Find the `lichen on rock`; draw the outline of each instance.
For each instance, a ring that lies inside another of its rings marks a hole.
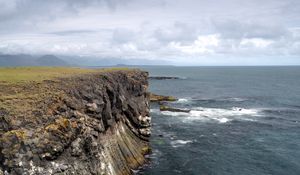
[[[0,85],[1,89],[5,90],[0,97],[2,105],[0,105],[0,174],[87,174],[124,175],[133,174],[132,169],[135,169],[145,163],[144,155],[150,152],[149,142],[151,122],[149,114],[149,95],[147,91],[148,83],[147,79],[148,73],[137,70],[115,70],[80,74],[61,78],[57,78],[53,81],[34,82],[23,84],[14,85],[13,89],[7,84]]]

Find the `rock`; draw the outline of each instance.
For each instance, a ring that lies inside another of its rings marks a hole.
[[[7,115],[9,115],[3,111],[2,112],[0,108],[0,133],[6,131],[10,130],[9,129],[9,125],[4,116]]]
[[[23,96],[17,97],[10,87],[0,84],[1,93],[16,98],[11,105],[4,109],[0,108],[0,174],[30,174],[34,175],[45,174],[80,174],[131,175],[132,171],[142,165],[147,161],[144,156],[150,149],[149,143],[151,120],[149,113],[149,95],[147,91],[148,83],[147,79],[148,73],[137,70],[130,70],[126,71],[112,71],[79,75],[57,79],[56,81],[45,81],[41,83],[20,84],[15,87]],[[0,97],[0,101],[9,104],[7,100]]]
[[[151,80],[151,79],[156,80],[162,80],[175,79],[181,79],[179,77],[165,76],[153,76],[148,78]]]
[[[181,112],[188,113],[192,110],[187,109],[183,109],[171,107],[163,105],[160,106],[160,111],[166,111],[177,112]]]
[[[171,101],[177,101],[178,99],[172,96],[167,96],[159,95],[152,93],[150,93],[150,102],[156,102]]]
[[[95,112],[96,112],[97,108],[98,108],[96,103],[89,103],[86,105],[88,108],[88,110]]]
[[[83,151],[82,149],[83,147],[83,142],[81,141],[84,141],[80,138],[77,138],[76,140],[72,142],[71,147],[71,155],[77,157],[81,155],[82,155]]]

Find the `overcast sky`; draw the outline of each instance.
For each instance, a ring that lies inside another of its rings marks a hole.
[[[294,0],[0,0],[0,53],[9,54],[23,53],[32,54],[49,54],[73,56],[73,55],[85,57],[138,59],[159,60],[164,60],[171,64],[182,65],[291,65],[300,65],[300,0]]]

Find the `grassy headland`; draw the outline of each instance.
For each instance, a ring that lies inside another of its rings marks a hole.
[[[0,68],[0,83],[8,84],[32,82],[39,82],[45,80],[47,80],[60,77],[64,77],[72,75],[90,73],[99,72],[99,70],[95,69],[84,69],[80,68],[62,67],[11,67],[7,68]]]
[[[8,67],[6,68],[0,68],[0,113],[2,109],[3,110],[16,113],[23,114],[27,111],[34,106],[38,105],[39,101],[43,101],[46,99],[55,99],[59,100],[62,96],[57,84],[55,85],[52,83],[45,82],[45,80],[50,80],[53,82],[61,78],[66,78],[74,76],[79,76],[87,74],[99,73],[104,72],[116,71],[123,70],[121,71],[130,70],[127,68],[118,68],[96,69],[73,68],[69,67]],[[60,80],[56,82],[59,84]]]

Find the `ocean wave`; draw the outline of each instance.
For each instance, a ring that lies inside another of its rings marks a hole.
[[[229,98],[226,98],[230,101],[232,101],[239,102],[245,101],[248,99],[244,98],[233,97]]]
[[[223,98],[204,98],[196,99],[198,98],[187,99],[191,101],[207,102],[211,103],[218,102],[243,102],[248,100],[247,98],[233,97],[227,97]]]
[[[278,114],[288,114],[286,113],[291,114],[298,114],[300,111],[300,109],[286,108],[282,108],[283,107],[279,108],[266,108],[262,110],[267,113]]]
[[[151,108],[150,111],[152,113],[157,113],[155,114],[160,113],[160,110],[159,109]]]
[[[217,120],[221,123],[226,123],[231,120],[228,119],[226,118],[222,118]]]
[[[185,118],[183,119],[190,120],[214,120],[219,122],[220,123],[226,123],[231,121],[235,119],[252,121],[256,121],[253,118],[254,117],[262,116],[263,115],[261,110],[259,109],[248,109],[244,108],[234,107],[230,109],[213,108],[195,107],[197,108],[192,108],[192,109],[189,113],[179,112],[163,111],[159,111],[159,113],[163,115],[174,116],[181,116]],[[252,118],[248,118],[251,117],[253,117]]]
[[[174,103],[182,104],[195,103],[199,102],[202,103],[228,103],[233,102],[231,103],[239,102],[243,102],[249,100],[245,98],[234,97],[224,98],[203,98],[199,99],[195,98],[187,97],[185,98],[180,98],[175,102]]]
[[[176,101],[179,103],[185,103],[189,102],[190,99],[184,98],[180,98]]]
[[[194,142],[191,140],[175,140],[170,142],[172,146],[172,147],[176,148],[177,147],[184,146],[185,145]]]
[[[187,116],[191,113],[179,112],[165,111],[159,111],[161,112],[157,112],[164,115],[173,116]]]
[[[197,108],[193,108],[191,112],[192,114],[192,116],[218,116],[222,117],[227,116],[240,116],[244,115],[259,116],[261,115],[259,109],[250,109],[235,107],[230,108],[232,109],[213,108],[195,107]]]

